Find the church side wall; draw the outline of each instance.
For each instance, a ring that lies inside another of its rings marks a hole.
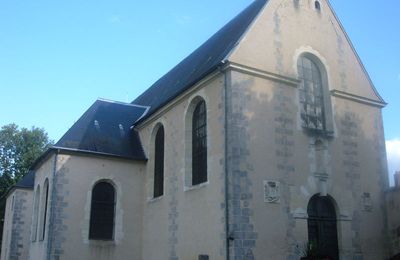
[[[6,213],[4,223],[2,250],[1,260],[12,259],[19,259],[24,260],[28,259],[29,248],[30,244],[30,227],[31,221],[32,199],[32,191],[27,189],[20,189],[18,188],[9,194],[6,204]]]
[[[8,259],[9,255],[11,236],[13,212],[12,207],[13,196],[15,196],[15,190],[9,194],[9,195],[6,200],[5,214],[4,219],[3,228],[2,243],[1,256],[1,260],[5,260]]]
[[[106,157],[97,157],[60,154],[57,161],[57,169],[54,180],[57,189],[52,202],[53,211],[50,235],[51,257],[58,259],[83,259],[87,260],[118,259],[142,259],[142,239],[143,189],[143,163],[126,160],[114,159]],[[114,241],[89,240],[89,229],[92,187],[100,180],[105,180],[109,182],[115,187],[116,195]]]
[[[46,220],[45,235],[44,239],[40,239],[40,216],[44,214],[39,210],[42,206],[42,202],[40,198],[37,205],[38,209],[37,219],[35,222],[35,217],[34,210],[35,200],[38,199],[37,194],[43,196],[44,184],[47,178],[49,182],[49,194],[48,211],[50,213],[51,202],[52,184],[53,180],[54,164],[55,156],[51,155],[43,162],[35,172],[35,176],[34,189],[32,195],[33,199],[32,200],[31,221],[32,224],[30,228],[31,231],[30,242],[29,260],[39,260],[46,259],[48,242],[49,218],[49,213],[47,215]],[[38,191],[38,187],[40,187],[39,192]]]
[[[212,259],[225,259],[225,204],[224,139],[224,76],[220,74],[207,83],[194,88],[190,93],[186,93],[177,99],[171,109],[162,112],[154,118],[139,127],[140,135],[146,153],[149,159],[147,166],[145,183],[146,183],[143,224],[143,259],[150,260],[168,259],[173,260],[178,259],[197,260],[199,255],[207,255]],[[188,148],[187,131],[191,132],[185,122],[189,115],[192,102],[200,97],[205,100],[207,111],[208,180],[206,183],[193,187],[188,184],[187,179],[191,165],[189,161],[191,152]],[[163,197],[153,199],[154,163],[154,137],[156,125],[163,124],[165,135],[164,191]]]
[[[388,220],[388,231],[389,237],[391,244],[390,243],[391,249],[391,254],[392,256],[396,255],[400,253],[400,187],[395,187],[386,192],[386,200]]]

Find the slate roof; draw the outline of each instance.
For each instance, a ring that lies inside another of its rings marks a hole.
[[[131,104],[98,99],[65,134],[61,139],[35,162],[30,171],[23,179],[13,187],[18,188],[33,188],[35,174],[34,170],[49,154],[57,149],[96,154],[114,156],[138,160],[147,160],[138,135],[134,128],[135,124],[147,117],[192,86],[222,65],[226,58],[233,50],[268,0],[256,0],[196,50],[156,82],[146,91],[132,102]]]
[[[15,189],[34,189],[34,185],[35,173],[33,170],[30,170],[19,182],[8,189],[0,198],[0,205],[4,205],[5,201],[5,198],[7,198],[11,192],[12,191]]]
[[[16,188],[24,188],[33,189],[34,186],[35,172],[32,170],[28,172],[18,183],[13,186]]]
[[[133,124],[145,114],[148,108],[127,103],[116,102],[103,100],[97,100],[82,116],[66,133],[54,146],[52,149],[61,149],[115,156],[139,160],[146,160],[146,158],[137,132],[132,128]]]
[[[230,53],[236,46],[251,24],[268,1],[269,0],[256,0],[248,7],[215,34],[207,41],[191,54],[156,82],[146,91],[131,103],[151,107],[145,118],[149,116],[170,101],[194,85],[203,78],[218,68],[225,60]]]

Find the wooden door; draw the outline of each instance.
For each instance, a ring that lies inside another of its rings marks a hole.
[[[335,209],[331,199],[329,196],[324,196],[314,195],[311,199],[308,205],[308,230],[309,242],[316,246],[318,255],[321,257],[328,257],[333,260],[339,260],[338,251],[337,222]]]

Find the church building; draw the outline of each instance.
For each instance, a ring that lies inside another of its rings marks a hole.
[[[8,192],[1,260],[166,260],[296,260],[310,253],[333,260],[383,260],[395,255],[388,233],[385,197],[388,184],[385,143],[381,110],[386,104],[377,91],[328,0],[256,0],[130,104],[99,99],[82,116],[59,141],[37,160],[26,177]]]

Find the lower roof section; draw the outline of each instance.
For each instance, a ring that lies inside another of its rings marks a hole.
[[[65,134],[54,146],[55,149],[62,149],[100,154],[133,159],[138,160],[147,160],[137,132],[133,128],[134,123],[144,116],[149,111],[147,107],[130,104],[99,99],[85,112],[82,116]]]

